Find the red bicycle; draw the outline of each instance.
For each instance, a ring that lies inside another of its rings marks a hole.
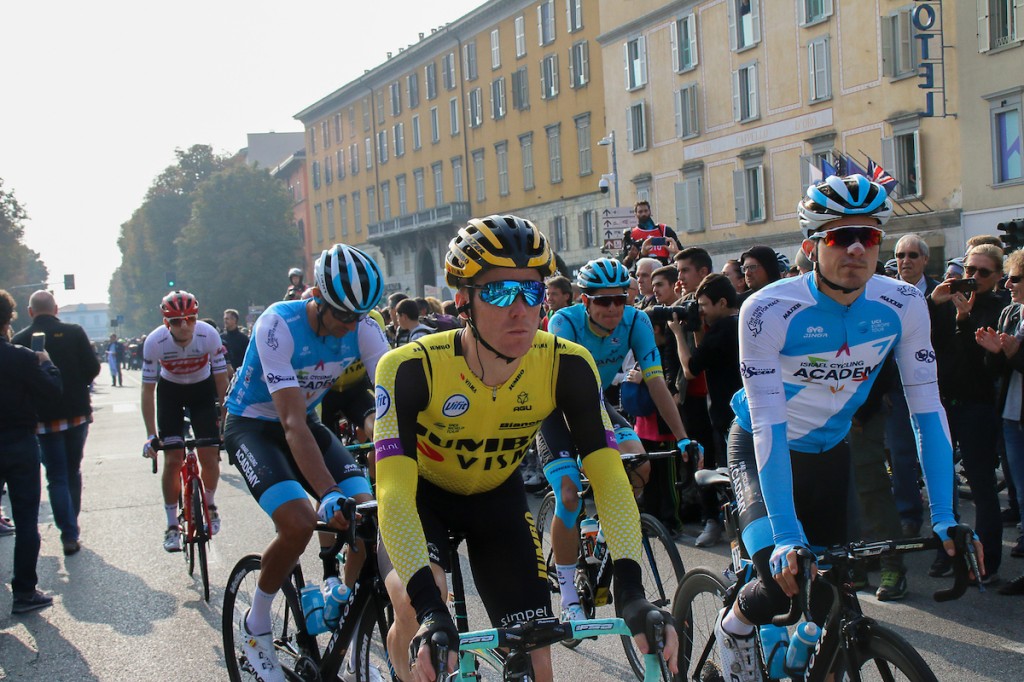
[[[205,490],[199,474],[199,467],[196,449],[200,447],[220,447],[221,443],[220,438],[188,438],[184,440],[185,455],[180,472],[180,489],[178,499],[179,514],[178,521],[185,547],[183,554],[188,567],[189,575],[193,576],[198,553],[204,600],[208,603],[210,595],[207,545],[210,540],[210,514],[205,495]],[[152,473],[157,474],[157,461],[155,456],[152,461]],[[168,449],[161,443],[157,443],[153,450],[163,450]]]

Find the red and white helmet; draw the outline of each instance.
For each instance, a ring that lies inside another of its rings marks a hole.
[[[184,317],[198,314],[199,307],[198,302],[194,295],[184,290],[177,290],[171,292],[163,298],[160,307],[163,314],[164,318],[173,318]]]

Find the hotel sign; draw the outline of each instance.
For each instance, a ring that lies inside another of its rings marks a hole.
[[[946,111],[944,52],[946,48],[942,26],[942,13],[941,0],[916,0],[911,15],[911,21],[919,48],[918,76],[920,80],[918,87],[925,91],[925,109],[921,116],[932,117],[937,115],[935,111],[935,93],[942,93],[942,112],[938,115],[944,117],[957,115]],[[937,45],[929,42],[937,38]]]

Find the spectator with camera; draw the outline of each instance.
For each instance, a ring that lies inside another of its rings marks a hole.
[[[734,416],[730,402],[732,397],[742,386],[739,361],[738,295],[728,277],[722,274],[708,274],[694,292],[695,301],[686,302],[699,308],[700,317],[695,320],[691,316],[681,319],[677,314],[668,325],[674,336],[682,370],[688,380],[693,380],[701,374],[705,375],[710,403],[709,411],[715,448],[706,449],[704,468],[714,469],[717,465],[716,454],[726,452],[726,438]],[[714,490],[701,491],[701,510],[704,527],[695,544],[702,547],[712,546],[720,540],[723,529],[719,516]]]
[[[620,259],[627,267],[631,267],[639,258],[655,258],[662,264],[668,264],[675,252],[682,248],[677,236],[673,229],[664,224],[654,223],[649,201],[641,200],[635,203],[634,210],[638,225],[623,231],[623,249]]]
[[[950,344],[951,362],[938,365],[939,384],[944,400],[954,441],[959,443],[962,462],[971,490],[976,511],[975,528],[983,546],[987,573],[982,579],[983,584],[998,584],[1002,552],[1002,524],[994,471],[998,463],[997,443],[1002,424],[996,405],[997,400],[995,373],[985,361],[986,351],[976,340],[977,330],[998,327],[1005,300],[994,290],[1003,270],[1003,251],[992,244],[980,244],[970,249],[965,257],[966,280],[947,280],[935,288],[930,296],[939,305],[951,301],[955,308],[955,331]],[[936,577],[948,575],[952,569],[947,555],[939,554],[928,574]]]
[[[1017,509],[1021,508],[1024,496],[1024,416],[1024,354],[1021,350],[1021,343],[1024,338],[1024,326],[1021,321],[1024,308],[1024,251],[1016,251],[1007,258],[1005,265],[1008,276],[1006,284],[1011,296],[1011,304],[1002,310],[996,328],[980,328],[976,333],[976,340],[987,352],[985,362],[998,373],[1000,381],[997,408],[1002,418],[1007,462],[1016,486]],[[1000,589],[1000,593],[1010,595],[1024,595],[1024,574],[1009,582]],[[1011,551],[1011,557],[1024,557],[1024,535],[1018,537]]]

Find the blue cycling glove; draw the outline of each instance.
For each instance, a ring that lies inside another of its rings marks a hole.
[[[321,499],[318,511],[318,516],[321,522],[328,523],[336,513],[340,512],[344,503],[348,499],[338,489],[332,489]]]
[[[686,438],[677,441],[677,446],[680,451],[685,454],[687,453],[687,449],[691,444],[695,445],[698,451],[698,460],[702,460],[704,456],[704,448],[697,441]]]
[[[780,575],[784,570],[788,570],[789,563],[786,556],[792,551],[797,551],[801,549],[807,549],[805,545],[801,544],[782,544],[776,545],[770,557],[769,564],[772,576]]]

